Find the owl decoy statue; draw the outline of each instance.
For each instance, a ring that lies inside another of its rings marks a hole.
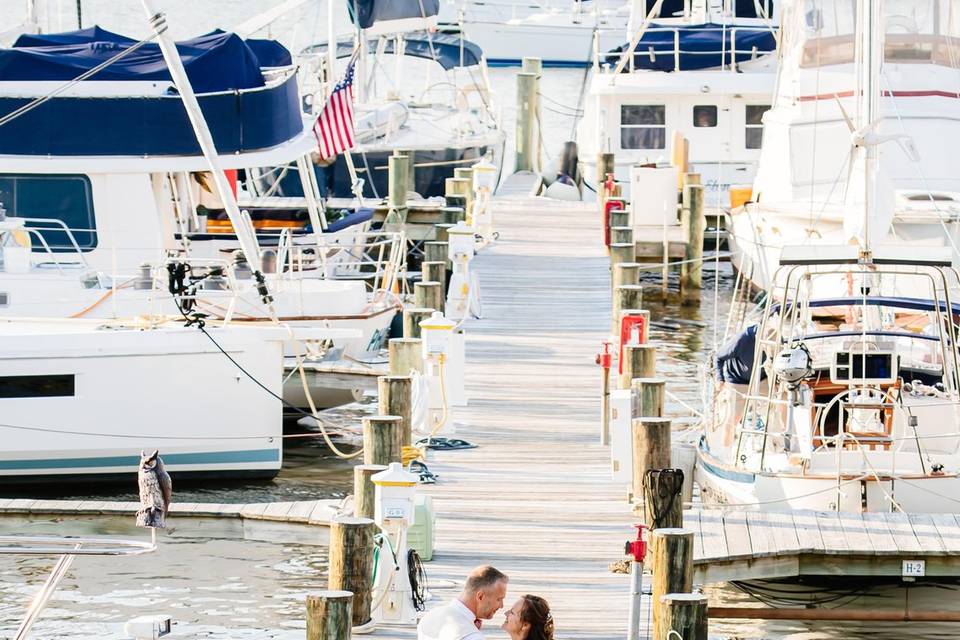
[[[139,492],[141,505],[136,518],[136,525],[140,527],[157,528],[165,528],[165,517],[168,511],[172,496],[172,484],[170,476],[165,470],[157,449],[148,455],[141,450],[141,459],[139,464],[138,477]]]

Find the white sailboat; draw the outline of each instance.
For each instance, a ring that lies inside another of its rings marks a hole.
[[[955,294],[960,283],[952,248],[907,241],[896,247],[882,244],[890,225],[889,210],[884,209],[877,127],[886,29],[892,10],[901,10],[906,2],[861,0],[849,8],[856,36],[829,41],[856,53],[858,112],[850,161],[860,174],[857,202],[847,207],[849,242],[830,246],[825,239],[780,249],[775,268],[767,273],[769,292],[760,316],[743,321],[744,330],[717,355],[718,384],[706,417],[696,473],[705,502],[761,509],[803,508],[836,511],[954,512],[960,484],[960,398]],[[823,33],[819,16],[806,13],[804,2],[785,3],[785,43],[796,42],[794,31]]]
[[[782,246],[845,244],[866,233],[862,216],[865,188],[875,194],[870,203],[870,242],[875,245],[949,247],[956,253],[960,215],[960,177],[952,170],[948,155],[952,140],[960,140],[957,68],[960,20],[952,3],[917,0],[885,0],[878,28],[877,61],[873,80],[862,76],[855,3],[840,3],[812,10],[801,2],[784,3],[780,70],[773,107],[764,117],[762,150],[751,202],[731,213],[730,242],[734,264],[758,289],[769,289]],[[876,161],[869,186],[864,184],[864,164],[868,154]],[[873,115],[867,114],[867,96],[873,96]],[[833,293],[846,294],[846,284],[839,284]]]
[[[487,76],[487,63],[481,48],[459,35],[436,32],[438,2],[365,0],[347,3],[355,33],[337,38],[331,28],[326,41],[307,47],[299,56],[302,68],[302,90],[306,101],[318,113],[332,84],[338,81],[348,60],[356,60],[355,100],[356,146],[350,151],[317,166],[318,180],[325,195],[340,198],[364,197],[380,201],[388,193],[387,158],[397,150],[413,157],[414,177],[410,190],[423,199],[445,195],[445,179],[453,177],[456,167],[468,167],[485,159],[500,170],[505,141],[498,107]],[[332,0],[328,23],[334,24]]]

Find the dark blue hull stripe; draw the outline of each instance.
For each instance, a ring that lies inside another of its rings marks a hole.
[[[713,465],[707,461],[707,455],[702,448],[698,450],[698,464],[706,471],[713,475],[723,479],[741,483],[750,484],[755,482],[756,477],[754,473],[736,471]]]
[[[280,449],[265,449],[162,454],[165,465],[238,464],[280,462]],[[71,469],[105,467],[129,467],[134,470],[140,462],[140,456],[132,455],[130,456],[119,456],[76,458],[8,460],[0,460],[0,471],[14,470]]]
[[[542,60],[542,67],[547,68],[583,68],[592,65],[592,59],[587,60]],[[505,67],[522,66],[522,59],[516,58],[496,58],[492,59],[488,58],[486,63],[490,67]]]

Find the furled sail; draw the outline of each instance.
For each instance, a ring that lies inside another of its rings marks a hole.
[[[436,26],[439,9],[439,0],[347,0],[351,19],[355,25],[373,35],[404,32],[428,29]]]

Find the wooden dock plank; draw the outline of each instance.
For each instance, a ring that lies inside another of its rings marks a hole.
[[[903,513],[898,512],[887,514],[887,524],[891,534],[897,547],[901,553],[920,553],[922,549],[907,515]]]
[[[765,557],[776,555],[778,550],[774,535],[771,518],[769,516],[769,512],[761,511],[749,511],[747,514],[747,523],[752,554],[755,557]]]
[[[820,553],[824,551],[825,547],[815,512],[807,510],[794,512],[793,518],[796,528],[795,530],[798,538],[798,546],[801,551],[813,553]]]
[[[842,525],[836,512],[816,512],[816,520],[824,546],[824,553],[831,554],[844,554],[847,549],[847,544]]]
[[[889,528],[887,514],[874,512],[868,512],[861,515],[867,532],[871,540],[874,549],[874,553],[878,555],[894,555],[899,554],[900,550]]]
[[[847,552],[862,553],[873,555],[874,551],[873,543],[867,531],[862,515],[858,513],[838,513],[838,519],[843,531],[846,543]]]
[[[728,553],[727,558],[740,558],[752,556],[752,549],[750,535],[747,523],[747,516],[746,512],[737,510],[727,512],[724,516],[724,520],[723,529],[725,534]]]
[[[931,517],[933,522],[936,527],[942,543],[945,549],[955,552],[960,549],[960,524],[954,514],[944,513],[942,514],[932,514]]]
[[[930,514],[924,514],[909,514],[908,517],[922,552],[926,554],[940,554],[944,552],[944,547],[938,530]]]
[[[792,513],[783,511],[768,512],[768,519],[769,525],[773,530],[773,536],[776,548],[778,554],[793,554],[798,552],[800,548],[796,527]]]
[[[707,559],[715,558],[719,559],[728,557],[728,552],[723,524],[723,512],[719,510],[702,510],[699,515],[700,534],[703,551],[702,558]]]

